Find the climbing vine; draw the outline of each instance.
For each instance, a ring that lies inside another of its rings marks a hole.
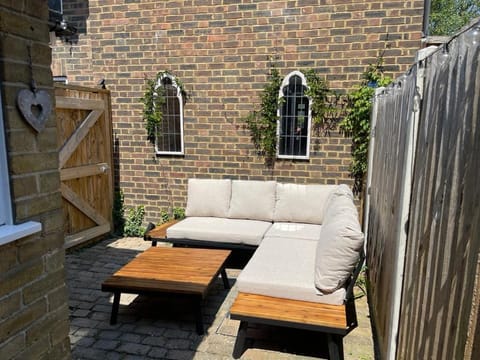
[[[273,166],[276,154],[277,138],[277,121],[278,117],[277,112],[280,100],[278,95],[282,81],[277,66],[271,61],[268,80],[261,94],[261,101],[260,110],[253,110],[245,119],[246,125],[249,130],[253,143],[259,154],[265,157],[265,162],[267,166]]]
[[[361,83],[358,87],[348,94],[347,101],[346,115],[343,120],[339,123],[339,129],[344,135],[352,138],[352,162],[350,168],[351,174],[355,181],[353,192],[360,193],[362,189],[364,174],[366,173],[368,164],[368,149],[370,137],[370,119],[372,104],[372,98],[375,92],[375,88],[388,85],[393,80],[384,74],[383,69],[383,58],[379,57],[375,64],[370,64],[367,70],[363,75],[363,79]]]
[[[145,122],[145,127],[147,131],[147,138],[153,143],[155,142],[155,138],[160,128],[160,125],[163,119],[163,115],[164,105],[166,101],[165,96],[165,87],[161,85],[162,81],[167,78],[171,78],[174,79],[176,85],[180,90],[184,103],[189,98],[182,82],[167,70],[166,71],[158,72],[153,79],[146,78],[146,89],[144,95],[141,99],[143,106],[143,119]]]

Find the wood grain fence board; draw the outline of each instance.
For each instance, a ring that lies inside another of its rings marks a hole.
[[[64,201],[65,232],[67,241],[72,244],[88,240],[90,236],[97,237],[102,230],[104,234],[110,231],[112,218],[113,188],[112,130],[111,126],[110,95],[109,91],[100,89],[92,89],[75,86],[55,85],[55,91],[56,97],[57,139],[60,152],[60,169]]]
[[[460,37],[449,45],[449,58],[446,64],[444,55],[440,52],[431,57],[426,64],[428,69],[416,160],[412,199],[410,228],[408,236],[407,259],[404,283],[399,342],[398,359],[434,358],[439,359],[463,359],[469,326],[475,280],[475,269],[480,247],[478,233],[480,190],[478,184],[480,173],[479,153],[480,121],[478,110],[480,81],[478,59],[480,55],[479,49],[469,45]]]
[[[87,116],[77,130],[65,143],[61,149],[59,155],[60,166],[63,167],[68,159],[77,148],[79,144],[85,137],[89,131],[100,117],[102,114],[102,110],[92,110]]]
[[[402,82],[385,90],[385,94],[380,96],[377,102],[377,107],[375,134],[375,147],[370,186],[370,205],[367,250],[369,255],[367,263],[371,285],[369,299],[374,305],[372,317],[378,328],[382,329],[378,336],[380,353],[385,357],[395,335],[390,329],[395,326],[398,311],[391,305],[400,298],[399,289],[402,275],[398,273],[399,262],[403,257],[400,244],[402,232],[404,231],[402,202],[403,188],[406,180],[405,176],[407,161],[407,139],[403,134],[407,133],[412,118],[415,89],[415,71]]]

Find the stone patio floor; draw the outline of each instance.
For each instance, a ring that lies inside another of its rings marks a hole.
[[[109,325],[113,294],[101,292],[101,282],[151,245],[140,238],[113,238],[99,242],[92,246],[70,251],[66,257],[66,269],[71,323],[70,332],[72,359],[209,359],[230,359],[238,327],[238,321],[229,320],[228,311],[237,293],[235,281],[240,270],[226,269],[232,287],[231,291],[224,289],[220,278],[214,286],[204,304],[204,316],[206,335],[200,336],[196,334],[193,314],[188,300],[168,299],[122,294],[117,324]],[[250,328],[247,334],[250,347],[242,354],[242,359],[267,359],[265,360],[328,358],[327,346],[323,334],[296,330],[262,326]],[[359,327],[344,338],[345,359],[361,360],[373,359],[373,345],[366,296],[356,300]]]

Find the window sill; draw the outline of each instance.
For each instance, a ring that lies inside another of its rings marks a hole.
[[[0,245],[3,245],[36,233],[40,232],[42,229],[42,224],[38,222],[31,221],[18,225],[4,225],[0,226]]]

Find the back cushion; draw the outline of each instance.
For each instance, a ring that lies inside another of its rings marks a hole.
[[[288,184],[277,183],[276,202],[274,216],[273,218],[275,222],[296,222],[305,223],[322,224],[325,204],[329,195],[337,185],[310,185]]]
[[[232,193],[228,218],[247,219],[272,221],[275,205],[276,183],[275,181],[250,181],[234,180],[232,183]]]
[[[320,233],[320,238],[317,244],[315,263],[315,271],[314,278],[315,286],[324,294],[331,293],[342,287],[351,274],[359,259],[360,250],[363,248],[364,237],[357,219],[351,212],[347,212],[327,223],[323,224]]]
[[[315,286],[324,294],[331,293],[343,286],[345,282],[350,276],[355,266],[358,261],[360,252],[363,246],[364,238],[358,219],[358,213],[355,205],[353,201],[353,195],[350,189],[345,185],[340,185],[331,193],[325,207],[324,222],[321,229],[320,235],[320,239],[317,245],[315,265]]]
[[[188,179],[188,194],[186,212],[186,216],[190,217],[195,216],[200,217],[204,216],[215,217],[227,217],[229,208],[231,193],[231,179]]]

